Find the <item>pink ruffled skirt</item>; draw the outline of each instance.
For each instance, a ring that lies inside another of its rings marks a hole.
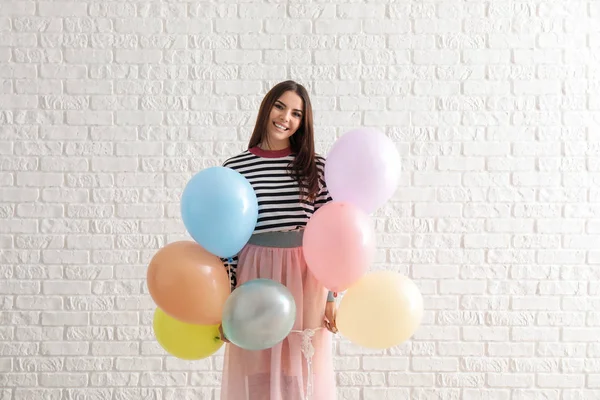
[[[315,278],[306,265],[301,247],[274,247],[251,244],[247,244],[238,256],[237,279],[239,285],[252,279],[265,278],[274,280],[283,284],[290,290],[295,299],[297,311],[296,321],[292,331],[284,341],[269,349],[260,351],[248,351],[231,344],[226,345],[221,394],[221,400],[336,400],[336,389],[332,358],[332,334],[323,327],[324,313],[328,291]]]

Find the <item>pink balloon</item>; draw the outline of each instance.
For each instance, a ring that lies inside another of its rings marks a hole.
[[[365,274],[374,260],[376,239],[374,228],[368,215],[350,203],[330,202],[317,210],[309,220],[305,229],[303,241],[303,251],[308,267],[314,275],[327,289],[337,292],[344,291]]]
[[[325,165],[325,180],[330,194],[333,200],[353,203],[369,214],[373,212],[387,202],[393,195],[399,183],[401,168],[400,156],[393,141],[376,129],[366,128],[352,130],[346,133],[334,143],[327,157]]]

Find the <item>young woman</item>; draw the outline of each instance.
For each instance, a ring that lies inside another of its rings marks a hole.
[[[262,278],[272,279],[285,285],[293,294],[297,309],[296,321],[291,333],[278,345],[264,351],[248,351],[231,344],[226,345],[221,396],[221,400],[331,400],[336,398],[335,380],[332,362],[332,334],[337,332],[335,325],[335,302],[332,293],[327,291],[315,278],[307,267],[302,251],[302,233],[309,219],[317,209],[331,200],[323,178],[324,159],[315,153],[312,110],[308,93],[302,85],[292,81],[285,81],[274,86],[262,101],[253,133],[246,151],[227,160],[223,165],[239,172],[247,178],[255,190],[259,203],[259,217],[254,233],[248,243],[228,266],[233,288],[253,279]]]

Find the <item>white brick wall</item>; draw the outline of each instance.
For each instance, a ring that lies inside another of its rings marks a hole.
[[[146,264],[160,246],[185,237],[177,199],[192,173],[219,163],[242,149],[248,139],[261,97],[272,84],[290,77],[307,85],[314,100],[319,151],[325,153],[335,138],[348,129],[366,125],[378,126],[395,140],[403,158],[404,175],[397,196],[375,216],[380,236],[376,268],[392,268],[410,275],[423,291],[426,308],[423,324],[412,341],[384,355],[337,340],[335,362],[341,400],[482,400],[529,399],[568,400],[600,398],[600,173],[600,3],[596,1],[357,1],[323,0],[292,2],[169,0],[70,1],[0,0],[0,400],[85,399],[217,399],[222,357],[187,363],[164,354],[153,338],[151,323],[154,305],[145,286]]]

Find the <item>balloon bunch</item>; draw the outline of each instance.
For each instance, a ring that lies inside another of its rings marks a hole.
[[[182,193],[181,214],[186,229],[193,239],[171,243],[158,250],[149,263],[147,278],[149,292],[157,307],[154,314],[153,327],[158,343],[169,353],[181,359],[196,360],[213,355],[223,344],[220,338],[219,326],[230,341],[241,348],[259,350],[270,348],[288,336],[296,319],[296,306],[293,296],[284,285],[269,279],[255,279],[240,285],[231,293],[230,278],[222,260],[231,258],[245,246],[256,228],[258,216],[258,200],[252,187],[244,176],[230,168],[212,167],[199,172],[190,179]],[[357,129],[347,133],[335,142],[325,164],[325,179],[333,200],[316,211],[306,226],[303,242],[303,250],[307,264],[315,276],[329,290],[337,292],[346,291],[339,305],[337,323],[340,333],[356,344],[373,348],[388,348],[403,342],[412,335],[420,323],[423,311],[422,297],[416,285],[407,278],[391,271],[367,272],[375,257],[375,231],[368,215],[388,201],[397,188],[400,171],[400,159],[393,142],[380,132],[372,129]]]
[[[325,180],[333,201],[318,209],[307,223],[303,241],[303,251],[308,267],[319,281],[328,289],[335,292],[346,291],[339,305],[337,316],[337,326],[340,333],[354,343],[369,348],[382,349],[392,347],[405,341],[412,335],[420,324],[423,312],[423,299],[417,287],[409,278],[392,271],[367,272],[374,260],[376,241],[374,227],[368,216],[387,202],[393,195],[398,186],[401,168],[399,155],[393,142],[382,133],[374,129],[352,129],[334,143],[325,163]]]
[[[212,167],[199,172],[190,179],[182,193],[181,208],[183,222],[194,241],[180,241],[168,244],[157,251],[151,260],[147,272],[147,283],[150,295],[157,306],[154,314],[153,327],[158,343],[169,353],[181,359],[195,360],[207,357],[216,352],[223,344],[220,338],[219,326],[222,322],[227,301],[231,298],[230,279],[221,259],[232,257],[246,244],[255,228],[258,216],[258,202],[252,186],[242,175],[232,169],[221,167]]]

